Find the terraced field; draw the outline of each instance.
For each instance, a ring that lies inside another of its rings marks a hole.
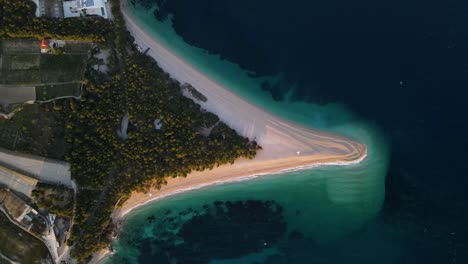
[[[0,67],[1,76],[0,77],[0,84],[7,85],[41,84],[81,82],[84,74],[86,63],[87,54],[64,54],[60,55],[46,54],[1,54]]]
[[[92,46],[92,43],[73,41],[67,41],[63,49],[63,54],[58,55],[50,54],[40,54],[40,48],[39,41],[34,39],[10,39],[6,40],[0,40],[0,105],[7,105],[16,104],[34,100],[45,101],[59,97],[80,95],[80,83],[82,82],[86,66],[88,56],[88,52]]]

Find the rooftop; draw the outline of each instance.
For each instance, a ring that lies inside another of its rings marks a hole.
[[[94,0],[81,0],[80,3],[82,7],[93,7],[95,5]]]
[[[97,15],[108,19],[108,13],[105,0],[75,0],[73,1],[63,1],[64,16],[65,18],[70,17],[76,17],[88,15]]]

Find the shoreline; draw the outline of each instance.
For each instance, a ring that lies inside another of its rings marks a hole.
[[[182,84],[187,82],[208,98],[206,102],[201,101],[191,98],[204,109],[217,115],[222,121],[235,130],[241,135],[257,142],[262,148],[252,160],[243,158],[236,160],[234,164],[221,165],[208,171],[198,172],[192,172],[184,178],[173,178],[167,179],[167,183],[158,190],[152,187],[146,194],[133,192],[128,200],[119,208],[112,213],[113,222],[121,221],[130,213],[136,209],[161,199],[189,191],[217,185],[248,180],[266,175],[287,173],[291,171],[308,169],[321,166],[346,166],[361,163],[367,156],[367,147],[363,144],[352,139],[332,133],[319,131],[311,128],[307,128],[278,117],[256,106],[225,88],[194,68],[163,45],[154,37],[143,30],[128,13],[126,1],[120,1],[120,8],[126,24],[126,28],[134,38],[139,47],[146,51],[148,55],[157,61],[158,65],[174,79],[178,80]],[[110,253],[98,252],[90,263],[101,263]]]
[[[367,156],[367,153],[357,160],[346,162],[340,162],[318,163],[308,165],[289,168],[274,172],[268,173],[262,173],[229,178],[225,180],[216,181],[209,183],[202,184],[194,186],[189,186],[186,188],[181,188],[167,193],[163,195],[159,195],[151,198],[124,211],[118,214],[118,220],[123,220],[127,216],[133,212],[138,209],[154,202],[171,196],[209,187],[232,183],[246,181],[264,176],[275,175],[304,170],[326,166],[346,166],[358,164],[362,162]]]
[[[365,152],[359,159],[343,162],[334,162],[312,163],[312,164],[295,167],[291,167],[273,172],[263,172],[251,175],[245,175],[237,177],[227,177],[226,179],[217,181],[207,181],[203,183],[193,185],[189,183],[186,183],[186,178],[194,176],[195,173],[201,176],[202,172],[193,172],[185,178],[172,178],[167,180],[168,184],[163,186],[160,190],[153,188],[146,194],[133,192],[129,200],[133,198],[139,200],[140,202],[134,202],[129,206],[126,201],[124,204],[129,208],[122,212],[123,206],[115,210],[112,215],[113,223],[122,222],[132,213],[138,209],[163,199],[188,192],[220,185],[251,180],[264,176],[281,174],[289,172],[297,171],[326,166],[348,166],[358,164],[367,158],[367,148]],[[115,253],[107,248],[95,253],[95,254],[89,263],[94,264],[103,263],[108,258]],[[166,190],[171,189],[166,187],[172,184],[178,186],[172,190]],[[209,172],[219,173],[219,169],[215,168]],[[141,200],[135,197],[141,197]],[[113,240],[118,239],[116,236]],[[231,165],[223,165],[227,167]]]
[[[147,54],[157,61],[159,66],[173,78],[182,83],[188,83],[208,98],[206,102],[199,101],[192,97],[202,108],[215,114],[230,127],[234,129],[241,135],[257,142],[263,149],[259,151],[253,160],[239,159],[232,165],[222,165],[209,171],[191,173],[185,178],[170,178],[167,185],[162,186],[161,190],[152,189],[145,195],[133,193],[121,208],[120,212],[114,215],[114,219],[117,219],[138,205],[155,199],[154,195],[163,196],[184,189],[197,188],[252,175],[271,174],[300,167],[335,165],[348,165],[357,163],[363,160],[367,154],[367,148],[362,143],[333,133],[320,131],[305,127],[282,119],[248,102],[195,69],[163,45],[155,38],[143,30],[128,13],[125,1],[121,1],[121,11],[125,20],[127,29],[135,39],[136,43],[144,50],[150,48]]]

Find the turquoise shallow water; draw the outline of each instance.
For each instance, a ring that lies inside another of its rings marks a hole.
[[[385,178],[388,161],[388,151],[386,141],[376,128],[355,116],[342,105],[338,104],[318,105],[289,101],[275,102],[260,86],[265,79],[273,83],[281,78],[274,76],[259,78],[252,77],[236,65],[185,43],[173,30],[170,23],[161,23],[154,19],[152,11],[138,7],[134,9],[129,7],[129,12],[146,31],[150,33],[179,56],[210,77],[255,104],[277,115],[303,125],[346,135],[365,143],[368,148],[368,157],[360,164],[348,166],[332,166],[259,177],[251,180],[214,186],[188,192],[167,198],[135,210],[126,219],[122,233],[114,245],[116,253],[107,262],[151,263],[157,255],[144,255],[148,250],[142,244],[151,244],[162,236],[160,229],[169,228],[167,209],[173,214],[191,209],[203,211],[203,205],[211,205],[215,201],[245,201],[250,200],[263,201],[272,200],[282,207],[286,231],[274,245],[266,245],[264,250],[258,250],[228,259],[211,259],[211,263],[273,263],[294,262],[301,263],[311,259],[311,255],[324,263],[339,263],[343,260],[353,258],[357,261],[375,257],[371,254],[361,255],[358,250],[351,254],[348,240],[352,239],[357,246],[360,242],[359,237],[375,235],[372,225],[383,203]],[[301,234],[299,242],[293,245],[291,240],[286,237],[295,231]],[[203,236],[224,239],[217,229],[210,232],[204,232]],[[184,222],[190,221],[191,217],[185,217],[173,229],[177,231]],[[365,240],[368,246],[380,246],[369,240]],[[247,217],[255,212],[243,211]],[[394,254],[398,249],[388,247]],[[375,229],[381,229],[381,225],[375,224]],[[233,226],[241,231],[243,226]],[[387,247],[385,243],[380,247]],[[367,231],[361,231],[365,227]]]

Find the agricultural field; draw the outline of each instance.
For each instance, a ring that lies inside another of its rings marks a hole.
[[[7,39],[9,40],[4,40],[0,41],[1,52],[0,53],[5,54],[36,54],[40,53],[40,47],[37,40],[25,39]]]
[[[0,83],[6,85],[39,84],[48,84],[74,82],[78,82],[82,81],[86,65],[87,54],[64,54],[60,55],[46,54],[42,54],[10,55],[2,54],[0,69],[1,70],[0,79]]]
[[[58,159],[63,159],[65,151],[65,143],[64,139],[65,131],[65,122],[64,117],[52,109],[54,107],[49,104],[33,104],[31,105],[25,105],[22,111],[19,111],[12,119],[0,119],[0,147],[12,150]]]
[[[40,54],[40,41],[33,39],[9,39],[0,41],[0,84],[13,86],[18,85],[50,85],[76,82],[82,82],[86,66],[88,56],[88,52],[92,46],[92,43],[86,42],[68,41],[63,48],[63,54],[58,55],[50,54]]]
[[[5,54],[1,54],[0,75],[0,84],[34,84],[40,82],[41,77],[40,64],[40,55],[36,54],[20,54],[10,55],[3,53]]]
[[[68,54],[56,55],[49,54],[45,55],[41,55],[40,66],[41,78],[39,84],[51,84],[59,82],[77,82],[82,81],[86,65],[87,54]]]
[[[56,104],[28,105],[19,105],[27,101],[45,101],[64,96],[80,96],[81,90],[81,85],[86,67],[88,52],[92,46],[90,42],[68,41],[64,47],[62,55],[40,54],[40,41],[33,39],[9,39],[0,41],[0,104],[5,110],[9,106],[23,107],[21,111],[17,112],[14,117],[8,120],[0,118],[0,147],[52,158],[63,159],[65,148],[64,136],[65,130],[65,122],[60,114],[52,110]]]
[[[2,255],[17,263],[52,263],[47,249],[43,243],[36,238],[25,232],[10,222],[3,213],[0,213],[0,251]]]

